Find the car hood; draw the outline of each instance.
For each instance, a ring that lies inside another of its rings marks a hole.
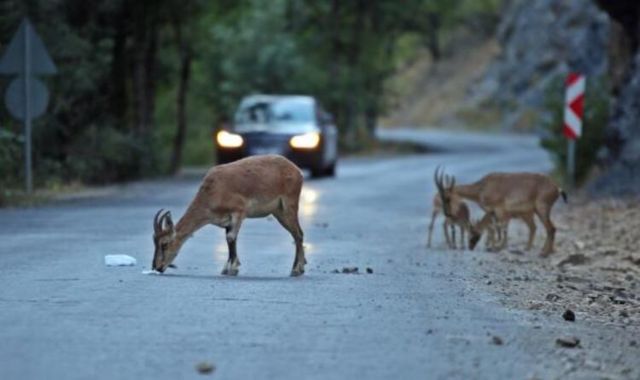
[[[238,133],[261,132],[283,134],[301,134],[309,132],[318,131],[318,128],[312,123],[263,123],[241,124],[234,125],[234,131]]]

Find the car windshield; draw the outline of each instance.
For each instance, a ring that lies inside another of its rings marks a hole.
[[[308,101],[300,100],[282,100],[271,103],[271,121],[278,123],[289,123],[312,122],[314,119],[314,112],[312,104]]]
[[[264,125],[269,124],[274,125],[308,123],[315,120],[313,103],[306,99],[284,99],[267,102],[258,102],[245,107],[239,110],[236,116],[236,123],[241,125],[252,124],[259,124]]]

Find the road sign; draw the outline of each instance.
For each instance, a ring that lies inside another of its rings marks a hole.
[[[43,114],[48,103],[49,95],[47,88],[40,80],[33,78],[29,81],[30,85],[29,93],[31,94],[30,101],[26,102],[25,95],[25,81],[24,77],[18,77],[10,83],[5,93],[5,103],[11,115],[17,119],[23,121],[26,114],[25,106],[28,103],[30,108],[29,114],[33,119]]]
[[[9,44],[0,62],[0,74],[19,74],[24,75],[25,71],[32,74],[55,74],[57,70],[42,41],[35,31],[28,19],[24,18]],[[29,62],[24,63],[27,55],[30,57]]]
[[[586,83],[586,77],[577,73],[571,73],[567,76],[566,83],[566,90],[564,114],[564,134],[569,139],[575,139],[580,137],[582,133],[582,123],[584,102],[584,98]]]
[[[42,114],[46,108],[48,100],[48,92],[43,84],[32,76],[36,74],[56,74],[56,68],[39,37],[36,33],[28,19],[24,18],[15,34],[11,40],[0,62],[0,74],[16,74],[20,77],[11,82],[5,94],[5,102],[12,116],[24,122],[25,130],[24,134],[25,150],[25,178],[27,194],[32,192],[33,184],[31,166],[31,119]]]
[[[566,79],[566,88],[564,114],[564,123],[563,134],[568,138],[567,155],[567,165],[568,187],[574,188],[575,170],[575,161],[576,141],[582,134],[582,121],[583,117],[586,80],[585,76],[578,73],[570,73]]]

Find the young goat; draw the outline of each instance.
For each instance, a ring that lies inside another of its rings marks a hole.
[[[458,197],[452,197],[451,202],[451,215],[449,216],[443,213],[443,208],[442,199],[438,193],[433,196],[432,209],[433,209],[428,231],[428,238],[427,247],[431,248],[431,243],[434,223],[437,217],[440,213],[444,214],[443,230],[448,247],[452,249],[456,249],[455,225],[460,228],[460,248],[465,250],[465,231],[468,232],[470,237],[477,235],[473,225],[470,220],[470,213],[468,205],[464,201]],[[449,227],[451,231],[451,238],[449,234]]]
[[[240,265],[236,251],[237,236],[243,220],[247,218],[258,218],[273,215],[292,236],[295,242],[295,256],[291,276],[298,276],[304,273],[305,258],[303,247],[303,233],[298,220],[299,199],[303,182],[303,178],[299,168],[282,156],[266,155],[246,158],[232,163],[213,167],[205,176],[197,193],[185,213],[175,226],[168,211],[163,214],[161,209],[155,216],[153,224],[155,251],[151,268],[163,273],[172,263],[184,242],[196,231],[207,224],[212,224],[225,228],[229,255],[222,274],[236,276]]]
[[[531,249],[533,244],[533,240],[535,236],[536,227],[533,213],[511,214],[505,214],[505,220],[499,220],[494,213],[487,213],[484,218],[474,224],[474,227],[480,236],[487,229],[487,238],[485,244],[485,248],[490,251],[499,251],[505,248],[508,242],[508,226],[511,219],[517,218],[522,220],[527,226],[529,230],[529,236],[526,248],[527,251]]]
[[[488,214],[493,213],[499,221],[506,221],[510,215],[537,215],[545,227],[547,235],[541,254],[543,256],[548,256],[553,251],[555,236],[555,227],[550,218],[551,209],[560,195],[566,200],[566,194],[546,175],[534,173],[492,173],[485,176],[478,181],[471,184],[455,186],[455,177],[445,183],[445,175],[439,172],[439,167],[433,175],[440,194],[443,200],[443,209],[446,215],[451,215],[451,200],[454,195],[474,201]],[[474,248],[481,235],[471,236],[469,243],[470,249]],[[492,217],[490,215],[486,215],[483,219]]]

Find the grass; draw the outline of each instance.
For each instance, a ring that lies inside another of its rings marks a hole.
[[[47,189],[40,189],[36,190],[31,194],[27,194],[25,190],[17,189],[3,189],[0,193],[0,207],[33,207],[43,205],[51,201],[56,198],[55,193],[71,193],[79,190],[74,186],[70,186],[67,188],[59,188],[55,190]]]

